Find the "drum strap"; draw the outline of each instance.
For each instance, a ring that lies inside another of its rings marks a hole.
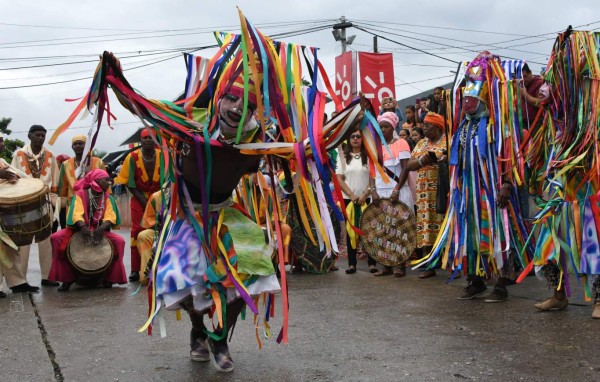
[[[382,166],[388,176],[393,179],[396,183],[399,183],[399,179],[400,180],[398,176],[388,168],[386,166]]]

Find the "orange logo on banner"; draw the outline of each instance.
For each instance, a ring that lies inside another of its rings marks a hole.
[[[391,97],[395,98],[395,84],[393,62],[393,57],[391,53],[377,53],[359,52],[360,81],[361,89],[366,98],[370,100],[376,110],[379,110],[383,98],[387,97]]]

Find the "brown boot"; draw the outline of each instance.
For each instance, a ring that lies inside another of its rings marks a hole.
[[[566,298],[562,300],[557,299],[554,295],[552,297],[540,303],[535,304],[534,307],[542,311],[561,310],[562,310],[566,309],[568,305],[568,301]]]
[[[592,314],[592,318],[599,319],[600,319],[600,302],[596,302],[594,305],[594,308]]]

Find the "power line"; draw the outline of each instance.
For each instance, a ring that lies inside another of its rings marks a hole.
[[[0,25],[10,26],[25,27],[40,28],[57,29],[80,30],[105,31],[137,32],[140,33],[158,33],[176,31],[200,29],[202,28],[170,29],[160,29],[156,30],[138,29],[126,29],[104,28],[82,27],[53,26],[47,25],[18,24],[16,23],[6,23],[0,22]],[[227,26],[205,27],[210,28],[213,30],[240,26],[238,25]],[[280,24],[285,22],[270,22],[268,23],[258,23],[254,25],[261,26],[259,25],[265,26],[275,24]],[[284,23],[286,23],[298,25],[304,21],[289,21]],[[328,21],[332,22],[336,20],[333,19],[322,19],[318,20],[312,20],[315,22],[324,21]]]
[[[16,43],[10,43],[0,44],[0,50],[1,49],[8,49],[28,47],[51,46],[85,44],[103,42],[123,41],[134,40],[152,39],[157,38],[175,37],[202,34],[213,33],[214,29],[205,28],[201,31],[192,31],[186,32],[147,36],[139,36],[131,37],[117,38],[94,40],[87,40],[66,42],[48,43],[46,41],[56,41],[56,39],[52,40],[37,40],[47,43],[39,44],[11,45],[12,46],[1,46],[1,45],[12,44],[18,44]],[[303,23],[299,22],[297,23],[291,23],[288,25],[300,25]],[[279,26],[287,26],[287,24]]]
[[[449,74],[451,75],[446,75],[432,78],[421,80],[410,82],[404,82],[401,84],[396,86],[398,86],[409,85],[417,83],[425,82],[429,81],[434,80],[445,78],[452,77],[455,75],[453,74]]]
[[[33,40],[12,42],[0,43],[0,46],[19,44],[26,44],[44,42],[76,40],[107,37],[124,36],[130,36],[133,34],[148,34],[161,33],[184,32],[192,32],[196,34],[207,33],[211,33],[217,30],[229,28],[237,28],[234,24],[233,26],[208,27],[202,28],[195,28],[177,29],[157,31],[139,32],[135,32],[112,34],[97,35],[60,38],[37,40]],[[326,20],[322,21],[317,21],[291,22],[267,23],[270,25],[265,25],[266,28],[272,28],[293,25],[316,24],[326,22],[332,22],[332,20]]]
[[[92,76],[78,78],[46,83],[25,85],[4,87],[0,87],[0,90],[8,90],[13,89],[37,87],[61,84],[79,81],[92,79]],[[330,28],[332,24],[309,28],[279,33],[271,35],[271,37],[289,37],[311,33]],[[146,64],[137,66],[131,68],[127,68],[128,71],[148,66],[153,65],[176,58],[181,57],[178,53],[177,55],[170,57]],[[197,47],[187,52],[190,53],[203,49],[216,48],[218,44],[214,44],[201,47]]]
[[[440,43],[432,42],[425,40],[426,41],[432,43],[464,50],[470,52],[479,53],[479,51],[477,50],[466,48],[458,47],[446,44]],[[372,27],[368,29],[371,29],[380,32],[388,33],[394,35],[396,35],[407,38],[412,38],[410,37],[394,33],[383,31]],[[414,49],[426,54],[435,56],[439,58],[443,57],[430,52],[419,49],[414,48]],[[375,34],[369,30],[365,29],[361,29],[361,27],[355,25],[356,28],[364,31],[371,34]],[[538,62],[536,61],[528,60],[528,62],[537,64],[541,65],[545,65],[545,63]],[[379,35],[378,36],[389,41],[397,43],[401,45],[401,43],[386,38]],[[519,58],[504,55],[504,57],[509,59],[518,60]],[[459,53],[464,57],[467,56],[463,53]],[[446,52],[440,54],[451,54]],[[458,64],[458,61],[451,61],[454,62]],[[443,58],[449,61],[449,59]]]
[[[390,30],[399,31],[409,33],[418,34],[422,36],[426,36],[441,39],[448,41],[453,41],[470,44],[473,42],[469,41],[451,38],[446,36],[442,36],[427,34],[422,34],[415,32],[392,28],[388,27],[384,28],[378,30],[384,32]],[[455,48],[458,49],[462,49],[474,51],[465,47],[459,47],[446,44],[438,42],[421,39],[414,37],[388,32],[388,33],[399,36],[416,40],[427,42],[436,45],[441,45],[444,47],[436,49],[442,50]],[[516,51],[518,52],[532,54],[545,56],[547,54],[541,53],[528,51],[516,49],[505,47],[497,47],[496,44],[476,44],[472,46],[486,45],[498,49],[504,49]],[[366,24],[375,30],[380,25]]]
[[[111,126],[125,125],[132,124],[137,124],[141,125],[142,123],[138,120],[139,121],[123,122],[119,122],[111,123]],[[90,125],[86,126],[69,127],[69,130],[78,129],[89,129]],[[15,133],[16,134],[28,133],[30,131],[26,130],[21,130],[23,131],[11,131],[11,134]],[[49,132],[55,131],[57,129],[48,129]]]
[[[404,23],[397,23],[385,21],[386,22],[380,21],[353,19],[356,21],[361,22],[365,22],[376,23],[380,25],[383,23],[387,24],[407,26],[426,28],[433,29],[452,30],[457,31],[468,32],[472,33],[473,32],[479,33],[499,35],[499,34],[515,36],[526,36],[524,35],[502,32],[490,31],[467,29],[455,28],[435,26]]]
[[[461,49],[466,48],[482,47],[495,46],[501,44],[529,39],[539,38],[545,36],[554,36],[552,37],[520,44],[500,47],[497,49],[510,49],[516,47],[536,44],[542,42],[553,40],[555,39],[555,35],[562,32],[564,30],[550,32],[534,35],[519,35],[523,37],[490,43],[478,43],[466,45],[462,47],[457,47]],[[600,23],[600,20],[588,23],[575,26],[574,28],[582,28],[590,26],[596,24]],[[443,51],[452,48],[450,47],[442,48],[430,48],[433,49],[437,49]],[[434,52],[437,53],[452,53],[461,54],[461,52]],[[531,52],[523,51],[529,53],[544,55],[544,54],[535,52]],[[398,49],[398,51],[409,51],[402,49]],[[445,38],[444,36],[439,38]],[[414,32],[408,32],[411,33],[416,33]]]
[[[48,67],[68,65],[72,65],[85,63],[96,62],[99,60],[94,58],[94,60],[90,60],[76,61],[56,63],[49,64],[45,64],[26,66],[14,67],[4,68],[0,68],[0,71],[15,70],[28,69],[33,68]],[[156,53],[139,54],[137,55],[120,57],[120,59],[127,59],[131,58],[151,56],[171,53],[173,52],[160,52]]]
[[[359,26],[355,25],[354,26],[355,28],[367,33],[373,35],[390,42],[413,49],[413,50],[422,52],[423,53],[440,59],[458,64],[459,62],[460,61],[455,61],[442,56],[441,56],[431,53],[424,51],[421,49],[409,46],[409,45],[390,39],[373,32],[371,32]]]

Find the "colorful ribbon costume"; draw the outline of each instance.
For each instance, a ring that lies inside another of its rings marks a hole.
[[[521,254],[516,261],[523,267],[529,262],[532,246],[524,246],[528,236],[528,230],[522,221],[516,187],[522,185],[525,177],[525,168],[523,159],[519,154],[523,128],[520,99],[517,80],[521,78],[522,61],[500,61],[499,57],[483,52],[469,64],[466,70],[466,85],[464,89],[462,111],[466,114],[453,136],[449,154],[450,176],[449,207],[431,253],[413,263],[434,268],[439,262],[443,268],[450,267],[455,275],[462,271],[471,277],[488,278],[492,275],[500,275],[507,264],[511,247]],[[511,196],[507,208],[497,207],[498,193],[503,184],[510,185]]]
[[[215,33],[221,49],[210,59],[186,55],[188,71],[185,96],[177,102],[150,100],[135,92],[124,77],[119,64],[110,53],[105,53],[97,68],[91,88],[78,107],[52,138],[51,143],[67,128],[84,107],[91,109],[95,105],[96,135],[105,114],[109,125],[112,117],[108,100],[108,87],[112,89],[123,106],[139,117],[161,148],[161,184],[169,181],[172,185],[166,220],[159,236],[150,285],[150,318],[141,330],[147,329],[164,305],[177,307],[177,302],[191,295],[196,309],[213,308],[221,324],[227,302],[237,296],[244,299],[250,309],[257,315],[257,294],[279,290],[271,263],[271,248],[277,245],[280,267],[284,267],[282,241],[264,246],[250,237],[251,243],[236,242],[243,233],[236,224],[248,220],[249,212],[228,201],[214,200],[213,180],[224,174],[216,174],[212,171],[220,165],[215,158],[225,161],[237,156],[247,157],[250,164],[257,155],[277,155],[290,165],[288,169],[301,175],[288,180],[295,190],[302,189],[302,193],[295,192],[293,196],[300,207],[300,219],[308,233],[309,221],[315,222],[316,235],[309,234],[312,241],[328,252],[337,248],[327,204],[341,220],[344,212],[335,206],[331,188],[321,179],[336,179],[326,152],[338,146],[352,126],[362,119],[361,126],[370,161],[377,171],[381,171],[381,132],[373,116],[373,110],[363,110],[366,105],[357,100],[342,110],[318,57],[318,49],[275,41],[259,32],[240,12],[241,35]],[[220,107],[223,98],[242,96],[244,102],[236,133],[226,137]],[[181,174],[181,162],[192,147],[197,154],[197,168],[198,190],[191,190]],[[281,268],[283,325],[278,341],[287,342],[287,300],[285,270]],[[323,127],[326,91],[336,104],[339,114]],[[272,208],[271,228],[281,238],[280,207]],[[245,123],[248,113],[253,113],[257,129],[249,129]],[[273,298],[268,298],[267,315],[273,312]],[[178,269],[168,257],[183,260]],[[248,255],[252,259],[251,269],[242,267],[248,265]],[[241,256],[240,250],[254,247]],[[303,86],[303,78],[308,79],[309,85]],[[221,156],[228,149],[231,155]],[[187,244],[186,249],[176,244]],[[271,200],[278,200],[273,193]]]
[[[531,165],[530,188],[538,194],[537,203],[541,210],[536,217],[536,224],[541,228],[537,242],[534,261],[520,279],[534,266],[542,267],[552,286],[559,290],[563,288],[570,295],[568,267],[572,267],[575,275],[594,275],[600,274],[600,146],[600,32],[573,31],[569,28],[566,32],[559,34],[555,42],[545,73],[546,87],[542,87],[540,97],[544,106],[544,114],[538,116],[539,122],[531,132],[529,143],[526,148],[526,159]],[[600,301],[600,278],[596,277],[594,291],[590,292],[589,284],[585,282],[585,299]]]

